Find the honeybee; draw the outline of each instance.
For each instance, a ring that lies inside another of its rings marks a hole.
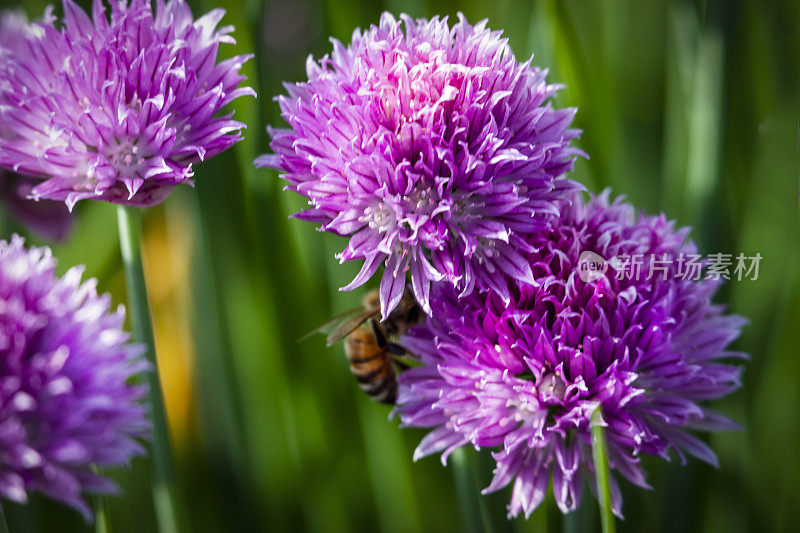
[[[420,321],[422,317],[422,312],[411,294],[406,293],[393,312],[382,322],[377,321],[380,311],[379,294],[377,290],[372,290],[365,296],[362,307],[349,310],[337,316],[307,336],[319,333],[327,333],[327,347],[344,340],[344,347],[351,371],[356,378],[361,389],[374,401],[387,404],[394,404],[397,396],[397,367],[401,370],[407,368],[406,364],[396,359],[407,354],[403,348],[390,340],[405,333],[407,329]]]

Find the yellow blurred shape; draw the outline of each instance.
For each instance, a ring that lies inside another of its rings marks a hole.
[[[175,448],[184,448],[188,442],[194,427],[193,376],[194,351],[187,300],[190,278],[190,261],[192,246],[192,232],[183,225],[168,225],[163,208],[151,209],[144,230],[144,267],[153,320],[158,366],[166,406],[168,423]]]

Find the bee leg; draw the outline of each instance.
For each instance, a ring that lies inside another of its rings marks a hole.
[[[408,353],[406,349],[400,345],[393,342],[389,342],[385,347],[388,353],[397,356],[404,356]]]
[[[371,322],[372,327],[374,336],[377,343],[380,348],[386,348],[389,344],[382,330],[379,326],[376,320],[373,319]]]
[[[398,344],[394,343],[389,343],[386,348],[388,353],[394,356],[392,360],[395,365],[397,370],[401,372],[407,370],[412,367],[398,357],[408,356],[409,352],[405,348]]]

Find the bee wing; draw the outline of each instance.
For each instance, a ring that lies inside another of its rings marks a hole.
[[[341,340],[357,328],[375,313],[372,311],[367,311],[359,307],[344,312],[334,317],[319,327],[300,338],[298,342],[302,342],[317,334],[328,334],[327,344],[329,346]]]
[[[378,314],[378,311],[372,310],[362,310],[360,313],[340,321],[338,326],[331,331],[327,338],[327,346],[331,346],[339,342],[366,322]]]
[[[352,317],[360,314],[364,311],[363,308],[352,308],[337,315],[332,318],[317,328],[311,331],[299,339],[298,342],[302,342],[317,334],[328,334],[335,330],[340,324]]]

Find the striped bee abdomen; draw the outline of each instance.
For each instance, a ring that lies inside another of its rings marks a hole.
[[[345,343],[345,351],[350,363],[350,368],[359,383],[360,388],[376,402],[392,404],[396,401],[397,384],[391,356],[386,347],[380,345],[370,325],[364,324],[348,336]]]

